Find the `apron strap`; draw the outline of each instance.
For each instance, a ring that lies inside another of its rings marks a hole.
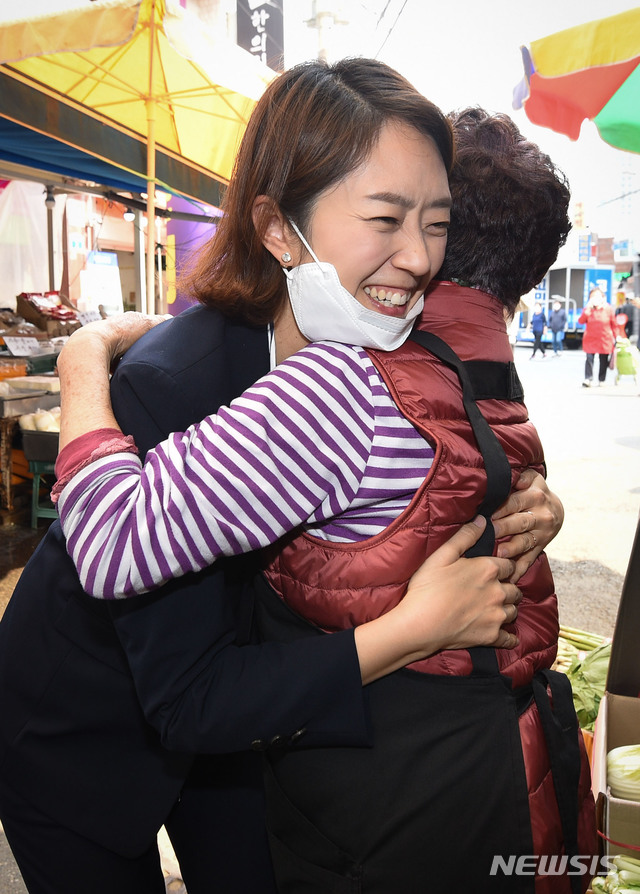
[[[475,676],[500,676],[500,671],[495,648],[487,646],[475,646],[468,649],[472,664],[472,674]]]
[[[456,372],[461,383],[463,404],[484,461],[487,477],[487,486],[485,496],[477,511],[486,518],[487,526],[477,543],[464,554],[468,557],[493,554],[495,536],[490,517],[492,513],[509,495],[511,488],[511,468],[503,448],[475,402],[480,393],[485,397],[512,400],[522,400],[523,392],[513,363],[500,363],[489,361],[462,361],[447,343],[432,333],[414,329],[410,337]],[[489,647],[473,647],[468,650],[471,657],[474,675],[499,675],[499,669],[495,650]]]
[[[431,333],[415,329],[409,337],[427,350],[456,372],[461,383],[463,404],[484,461],[487,477],[487,487],[485,496],[478,509],[478,513],[486,517],[487,525],[479,541],[465,553],[469,557],[492,554],[495,543],[495,536],[490,516],[509,495],[511,488],[511,469],[504,450],[477,405],[473,384],[466,365],[450,347],[443,340]],[[503,382],[512,382],[512,375],[504,371]]]
[[[569,859],[578,854],[577,828],[579,811],[578,798],[581,761],[578,736],[580,735],[572,695],[571,685],[565,674],[548,669],[542,669],[533,677],[532,684],[534,697],[541,721],[549,756],[553,781],[562,827],[565,851]],[[572,894],[580,894],[582,889],[580,875],[569,875]]]
[[[487,529],[476,545],[467,552],[467,556],[492,554],[495,540],[493,529],[488,517],[508,496],[511,486],[511,470],[505,454],[495,435],[482,415],[475,401],[489,398],[522,401],[523,391],[513,363],[501,364],[484,361],[462,362],[446,343],[431,333],[415,330],[410,337],[424,347],[457,373],[463,389],[463,403],[485,463],[487,475],[487,492],[478,512],[487,518]],[[543,668],[533,678],[532,687],[549,755],[552,775],[561,822],[566,853],[569,858],[577,854],[578,791],[581,761],[578,741],[579,729],[570,684],[565,674]],[[499,673],[495,650],[487,647],[470,648],[474,674],[490,674]],[[572,894],[581,894],[581,882],[578,874],[570,877]]]

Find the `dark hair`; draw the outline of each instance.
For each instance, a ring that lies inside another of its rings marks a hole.
[[[448,172],[453,160],[453,139],[450,123],[437,107],[418,92],[404,77],[383,63],[371,59],[353,58],[330,65],[320,60],[297,65],[274,80],[257,103],[244,134],[223,205],[224,215],[214,236],[195,257],[183,280],[200,302],[259,325],[274,319],[287,296],[282,268],[262,244],[263,232],[253,224],[252,211],[255,199],[262,194],[272,198],[283,213],[304,231],[318,196],[353,172],[371,153],[383,125],[393,120],[410,126],[434,141]]]
[[[460,281],[480,288],[492,294],[513,314],[520,298],[541,281],[553,263],[571,228],[568,216],[570,193],[566,177],[536,145],[526,140],[510,118],[503,114],[490,114],[478,107],[450,114],[456,142],[456,160],[450,175],[450,187],[452,198],[451,222],[444,262],[436,278]]]

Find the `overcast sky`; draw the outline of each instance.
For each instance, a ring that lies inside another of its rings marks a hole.
[[[512,110],[512,91],[523,75],[520,46],[559,30],[636,7],[637,3],[614,0],[417,0],[342,0],[344,18],[352,23],[336,30],[336,45],[341,56],[352,53],[377,56],[402,72],[419,89],[445,111],[470,105],[480,105],[491,111],[510,113],[522,131],[540,145],[568,175],[575,200],[583,201],[591,228],[602,236],[633,237],[640,251],[640,155],[613,149],[601,140],[594,125],[587,121],[577,142],[530,123],[523,111]],[[316,52],[317,34],[299,26],[295,32],[295,40],[284,39],[288,65]],[[288,30],[294,19],[303,20],[311,5],[303,0],[284,0]],[[615,201],[623,192],[637,192],[633,197]],[[372,27],[387,8],[376,32]],[[378,52],[390,28],[391,34]]]

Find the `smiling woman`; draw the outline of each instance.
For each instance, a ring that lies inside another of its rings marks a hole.
[[[65,453],[60,464],[61,515],[84,586],[90,593],[109,598],[147,590],[181,574],[204,567],[222,556],[266,546],[303,524],[325,539],[355,540],[379,533],[402,512],[431,465],[434,450],[398,410],[362,348],[394,349],[405,341],[424,304],[424,290],[443,262],[450,205],[447,172],[453,154],[450,127],[441,112],[387,67],[367,60],[340,63],[334,70],[306,65],[275,82],[266,102],[252,118],[239,154],[236,180],[229,185],[227,212],[214,239],[197,264],[195,280],[208,303],[231,300],[220,292],[224,282],[255,315],[261,312],[262,286],[247,294],[247,265],[263,270],[264,292],[273,283],[270,311],[274,312],[276,370],[217,417],[186,436],[191,443],[177,468],[174,455],[162,474],[168,512],[178,500],[182,543],[191,540],[193,528],[199,530],[197,550],[167,551],[163,536],[155,548],[154,572],[143,571],[130,535],[133,518],[157,486],[144,483],[156,463],[149,462],[138,479],[128,459],[119,474],[108,457],[93,465],[90,474],[98,488],[76,481],[66,490]],[[65,386],[61,447],[84,432],[116,426],[109,408],[106,378],[93,394],[89,416],[76,384],[86,380],[74,363],[92,364],[93,355],[75,341],[59,365]],[[212,460],[207,469],[213,492],[231,491],[232,501],[201,503],[201,481],[193,481],[190,496],[187,469],[200,452]],[[258,413],[250,440],[262,458],[251,474],[247,465],[238,477],[230,476],[224,456],[245,454],[247,414]],[[284,185],[274,184],[274,147],[259,129],[276,134],[284,127],[292,150]],[[100,532],[87,526],[94,507],[111,500],[118,491],[117,510]],[[229,236],[243,224],[251,247],[241,256]],[[383,461],[388,434],[384,416],[395,415],[392,451]],[[335,166],[316,167],[321,154],[335,160]],[[307,481],[309,465],[317,467],[312,491]],[[129,540],[132,549],[112,549],[115,541]],[[237,509],[260,506],[261,525],[252,511]],[[374,520],[363,522],[368,509],[375,506]],[[308,419],[331,422],[317,430]],[[111,464],[112,472],[104,478],[104,463]],[[346,135],[341,128],[348,117],[351,125]],[[309,139],[315,143],[315,154],[309,155]],[[305,457],[296,470],[295,456]],[[188,509],[197,504],[198,518]]]
[[[367,161],[338,184],[322,193],[315,202],[307,239],[293,221],[286,221],[269,199],[259,203],[260,212],[270,216],[263,244],[279,261],[292,241],[286,224],[290,224],[301,243],[297,244],[293,270],[286,273],[291,309],[300,333],[306,341],[329,340],[389,350],[399,346],[405,339],[408,328],[424,307],[424,290],[444,259],[450,202],[445,165],[432,139],[420,137],[413,128],[391,123],[383,126]]]

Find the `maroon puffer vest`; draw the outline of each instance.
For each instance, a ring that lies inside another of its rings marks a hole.
[[[398,603],[412,574],[459,526],[474,517],[487,487],[484,464],[463,406],[460,385],[456,373],[411,340],[395,352],[368,352],[404,416],[435,446],[435,459],[429,474],[407,509],[387,529],[371,539],[354,544],[330,543],[302,533],[289,541],[265,571],[270,583],[292,609],[327,632],[357,626],[382,614]],[[442,337],[463,360],[508,362],[513,359],[500,304],[487,294],[450,283],[440,283],[429,293],[419,327]],[[557,605],[548,560],[542,554],[518,584],[524,594],[515,626],[520,642],[515,650],[497,650],[500,671],[511,679],[514,687],[528,683],[538,668],[550,667],[555,657],[558,632]],[[512,482],[527,466],[542,468],[543,450],[523,403],[488,398],[477,403],[505,451],[512,469]],[[410,666],[414,670],[437,674],[467,675],[472,669],[467,650],[443,651]]]

